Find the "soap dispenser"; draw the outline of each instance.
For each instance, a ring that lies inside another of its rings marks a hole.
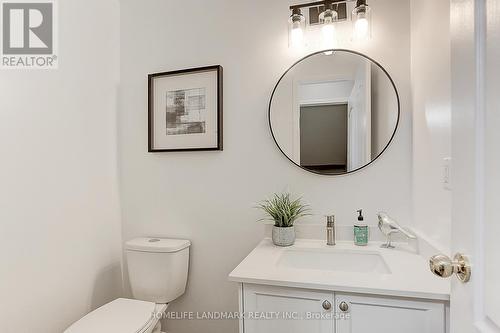
[[[336,239],[335,220],[335,216],[333,215],[328,215],[327,217],[326,215],[327,223],[327,245],[332,246],[336,245]]]
[[[364,223],[364,218],[362,214],[362,210],[357,210],[358,214],[357,221],[354,225],[354,241],[355,245],[360,246],[366,246],[368,243],[368,227],[366,223]]]

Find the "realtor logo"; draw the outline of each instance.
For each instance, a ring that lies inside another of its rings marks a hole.
[[[1,68],[57,68],[57,61],[55,37],[56,28],[55,5],[54,0],[23,2],[16,0],[0,0],[1,7],[2,29],[2,41]]]

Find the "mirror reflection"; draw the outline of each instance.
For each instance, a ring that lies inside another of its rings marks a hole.
[[[316,173],[337,175],[352,172],[364,167],[380,156],[393,138],[399,119],[399,98],[392,80],[381,66],[363,55],[350,51],[336,50],[329,52],[321,52],[310,55],[292,66],[282,77],[276,86],[271,99],[269,110],[269,117],[272,134],[281,151],[295,164],[305,169]]]

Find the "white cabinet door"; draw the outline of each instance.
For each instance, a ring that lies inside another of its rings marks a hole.
[[[336,322],[336,333],[365,333],[369,332],[386,333],[445,333],[445,308],[444,304],[439,302],[410,300],[386,297],[377,297],[345,294],[341,293],[335,293],[335,309],[338,318]],[[342,308],[347,311],[341,311]]]
[[[333,320],[334,307],[333,292],[326,292],[270,286],[244,284],[242,293],[243,297],[243,309],[245,316],[243,323],[245,333],[334,333],[334,318]],[[331,307],[327,308],[330,303]]]

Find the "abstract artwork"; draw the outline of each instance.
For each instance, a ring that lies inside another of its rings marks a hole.
[[[148,76],[149,98],[148,116],[149,120],[148,152],[208,150],[222,150],[222,66],[213,66],[168,72],[151,74]]]
[[[172,135],[195,134],[206,133],[206,101],[205,88],[197,88],[195,89],[168,91],[166,94],[167,101],[166,112],[166,135]]]

